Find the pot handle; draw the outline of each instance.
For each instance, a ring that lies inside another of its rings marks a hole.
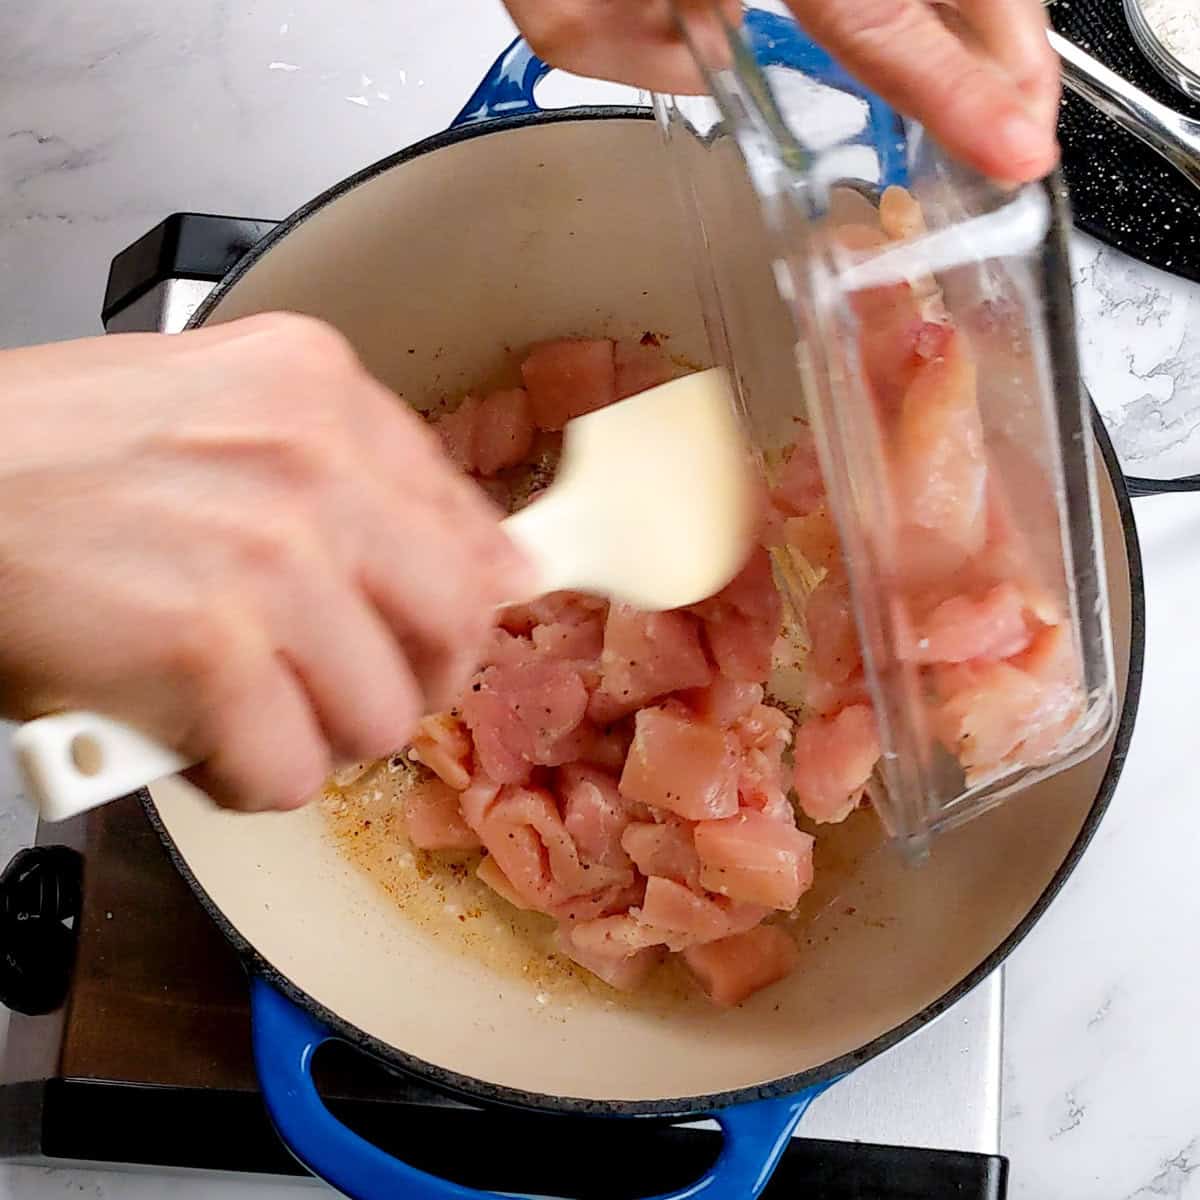
[[[764,68],[780,67],[801,71],[859,97],[866,104],[868,112],[866,126],[858,141],[873,147],[879,156],[880,187],[907,182],[907,139],[903,122],[893,109],[844,70],[825,50],[810,40],[791,18],[762,9],[750,8],[745,11],[745,30],[758,60]],[[536,114],[542,111],[534,98],[535,87],[554,68],[538,57],[520,36],[501,53],[449,128],[501,118]]]
[[[312,1077],[313,1058],[320,1045],[334,1037],[332,1032],[257,976],[251,983],[254,1057],[264,1099],[273,1124],[284,1143],[304,1167],[353,1200],[391,1200],[399,1195],[409,1200],[506,1200],[497,1193],[478,1191],[429,1174],[392,1157],[343,1125],[323,1104]],[[758,1101],[712,1113],[724,1133],[724,1146],[716,1163],[702,1178],[681,1190],[653,1200],[755,1200],[768,1183],[797,1125],[812,1101],[830,1085],[822,1084],[785,1098]]]
[[[534,87],[553,69],[536,55],[524,39],[518,36],[499,56],[450,126],[452,130],[461,126],[504,117],[535,114],[541,111],[534,98]]]

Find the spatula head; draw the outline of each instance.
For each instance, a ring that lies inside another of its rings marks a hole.
[[[545,563],[556,587],[587,591],[658,612],[704,600],[725,586],[743,565],[750,550],[754,518],[753,467],[726,373],[718,368],[683,377],[571,422],[565,432],[564,454],[556,482],[544,498],[525,511],[534,519],[534,509],[546,505],[536,533],[538,561]]]

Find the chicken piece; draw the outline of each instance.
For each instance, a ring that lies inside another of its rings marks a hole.
[[[879,202],[879,217],[883,232],[891,240],[900,241],[923,236],[927,231],[924,215],[920,205],[907,189],[894,185],[884,190]]]
[[[597,952],[588,945],[581,946],[575,943],[569,929],[561,929],[557,936],[557,945],[559,952],[619,991],[631,992],[641,985],[656,965],[662,961],[662,951],[657,948],[648,948],[623,955],[615,955],[611,953]]]
[[[564,621],[533,626],[531,638],[533,646],[539,653],[551,658],[595,664],[599,662],[604,638],[604,621],[600,614],[589,613],[586,618],[578,621]]]
[[[481,402],[476,398],[468,395],[463,397],[455,409],[438,417],[431,423],[442,441],[448,457],[465,473],[474,473],[478,467],[478,416]]]
[[[587,862],[619,869],[628,869],[632,864],[622,845],[622,835],[632,819],[631,807],[620,793],[616,779],[600,771],[580,765],[568,765],[559,772],[557,786],[563,809],[565,828],[574,841],[581,857]]]
[[[615,884],[625,885],[633,879],[631,870],[615,870],[582,863],[552,796],[543,789],[511,786],[503,789],[484,819],[479,830],[483,844],[518,894],[530,908],[550,913],[554,906],[574,897],[589,895]]]
[[[406,789],[403,799],[403,808],[406,828],[411,841],[418,848],[433,851],[467,851],[479,848],[481,840],[463,818],[460,807],[460,793],[437,777],[414,782]]]
[[[771,494],[774,507],[784,515],[792,517],[805,516],[816,511],[825,501],[825,487],[814,438],[811,430],[805,426],[799,433],[779,471],[777,483]]]
[[[699,890],[700,861],[695,849],[692,824],[675,818],[669,818],[661,823],[631,822],[622,833],[622,847],[643,875],[668,878],[695,891]]]
[[[521,366],[522,377],[531,402],[534,422],[539,429],[551,431],[561,430],[570,420],[609,405],[616,399],[614,344],[606,339],[562,339],[543,343],[534,347]]]
[[[530,911],[530,905],[514,886],[498,865],[495,859],[489,855],[482,859],[476,869],[476,876],[505,901],[521,911]]]
[[[475,466],[479,474],[489,477],[504,469],[518,465],[525,460],[533,444],[534,430],[530,399],[523,388],[495,391],[480,402],[475,418]]]
[[[701,884],[706,890],[726,896],[735,901],[790,911],[813,882],[813,837],[759,812],[744,809],[726,820],[699,822],[695,830],[695,845],[701,864]]]
[[[459,791],[465,790],[471,782],[470,771],[473,747],[470,733],[463,722],[451,714],[441,713],[422,718],[410,746],[410,757],[425,766],[451,787]]]
[[[826,570],[836,567],[841,561],[842,554],[839,535],[833,517],[823,504],[807,515],[787,518],[783,527],[783,537],[788,548],[800,555],[812,570]]]
[[[692,610],[704,619],[706,640],[719,672],[728,679],[759,684],[770,673],[774,645],[782,625],[782,600],[776,587],[769,554],[761,547],[754,552],[744,568],[729,585],[714,597],[694,606]]]
[[[954,671],[939,673],[939,690],[949,693],[949,698],[934,712],[934,728],[943,745],[960,760],[970,780],[982,777],[1005,761],[1037,726],[1044,690],[1031,675],[1008,663],[969,664]]]
[[[1009,658],[1028,648],[1034,633],[1026,616],[1025,596],[1014,584],[1005,583],[994,586],[980,597],[954,596],[938,605],[921,624],[910,658],[919,663],[953,663],[969,661],[991,661]]]
[[[856,705],[868,705],[870,701],[864,673],[861,666],[843,682],[837,683],[826,679],[811,668],[804,671],[801,680],[801,700],[805,708],[818,715],[833,715],[845,708]]]
[[[627,605],[613,603],[608,614],[601,657],[601,683],[589,705],[589,716],[599,725],[609,724],[660,697],[679,690],[708,686],[714,674],[704,653],[697,621],[684,612],[643,613]]]
[[[688,820],[713,819],[733,815],[737,809],[737,783],[738,757],[736,741],[730,734],[687,716],[680,716],[658,708],[646,708],[637,713],[634,739],[619,783],[622,794],[629,800],[673,813]]]
[[[845,819],[855,809],[880,757],[880,745],[874,716],[868,706],[858,705],[841,710],[836,716],[827,718],[815,717],[801,724],[797,729],[793,746],[794,786],[802,811],[816,823],[836,823]]]
[[[714,942],[690,947],[683,952],[685,962],[712,1001],[723,1008],[740,1004],[756,992],[785,978],[796,968],[799,958],[797,947],[784,932],[772,925],[760,925],[747,931]]]
[[[565,662],[543,659],[532,662],[486,668],[475,680],[463,701],[463,716],[473,736],[476,752],[484,772],[493,780],[503,784],[523,782],[529,778],[531,766],[542,761],[560,741],[583,721],[589,696],[577,670]]]
[[[761,683],[750,683],[729,679],[722,675],[717,675],[708,687],[688,689],[679,693],[678,698],[700,719],[719,727],[728,728],[750,713],[763,700],[764,690]]]
[[[982,550],[986,533],[986,502],[987,463],[983,430],[977,402],[975,365],[962,334],[954,333],[940,356],[921,363],[905,393],[895,438],[895,472],[897,503],[909,526],[936,534],[969,557]]]
[[[729,934],[730,924],[723,909],[710,899],[691,890],[672,880],[661,877],[650,877],[646,882],[645,898],[638,915],[639,920],[656,928],[667,930],[686,939],[688,944],[697,944],[718,939]]]
[[[828,575],[810,595],[805,611],[805,619],[812,648],[808,667],[822,679],[835,684],[846,683],[862,665],[860,644],[847,579],[841,572]]]
[[[645,334],[640,341],[618,340],[615,345],[615,389],[618,400],[628,398],[687,374],[686,368],[681,367],[670,358],[655,334]]]

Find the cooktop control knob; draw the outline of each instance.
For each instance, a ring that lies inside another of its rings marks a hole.
[[[12,1010],[34,1016],[55,1011],[65,999],[74,957],[75,938],[74,925],[79,916],[81,897],[82,858],[76,851],[64,846],[45,846],[19,851],[0,876],[0,1002]]]

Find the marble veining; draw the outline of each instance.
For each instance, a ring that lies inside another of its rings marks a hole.
[[[65,6],[8,0],[0,4],[0,347],[99,332],[98,309],[110,258],[165,215],[182,209],[276,218],[353,170],[445,126],[512,31],[496,0],[348,0],[336,6],[321,0],[209,0],[119,0]],[[1200,954],[1199,815],[1194,799],[1195,680],[1200,677],[1200,643],[1191,626],[1200,584],[1200,499],[1183,496],[1138,502],[1149,602],[1148,658],[1142,712],[1123,783],[1087,857],[1049,913],[1012,959],[1007,973],[1003,1135],[1016,1200],[1200,1200]],[[1142,266],[1082,235],[1071,245],[1084,376],[1128,469],[1147,476],[1200,472],[1200,288]],[[139,1200],[163,1195],[163,1176],[0,1166],[0,1200],[48,1200],[71,1196]],[[190,1176],[169,1182],[180,1197],[244,1196],[272,1200],[314,1193],[307,1183],[217,1180]],[[0,860],[28,840],[32,823],[7,762],[0,755]],[[558,76],[546,90],[561,104],[580,94],[575,82]]]

